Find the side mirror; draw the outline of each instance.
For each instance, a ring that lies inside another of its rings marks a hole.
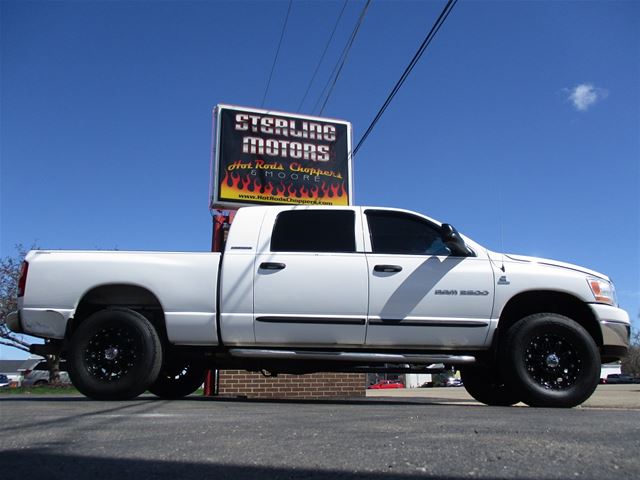
[[[451,251],[454,256],[462,256],[466,257],[474,255],[473,251],[467,247],[464,241],[457,230],[451,224],[442,224],[441,229],[441,237],[444,243]]]

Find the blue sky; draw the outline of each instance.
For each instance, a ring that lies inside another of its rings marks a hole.
[[[488,248],[567,261],[605,272],[616,282],[620,303],[635,320],[639,314],[640,298],[640,1],[479,1],[461,0],[354,161],[355,203],[410,208],[451,223]],[[1,1],[1,125],[1,255],[12,254],[15,243],[54,249],[208,250],[211,231],[208,196],[212,109],[218,102],[260,107],[288,5],[288,1],[7,1]],[[352,121],[357,142],[425,36],[445,1],[372,1],[324,115]],[[294,1],[265,106],[274,110],[295,112],[344,2],[340,1]],[[352,30],[365,1],[349,1],[302,113],[309,113]]]

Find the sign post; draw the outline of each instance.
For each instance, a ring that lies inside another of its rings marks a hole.
[[[235,215],[235,211],[230,211],[226,213],[221,212],[213,216],[213,225],[211,249],[212,252],[222,252],[225,244],[229,227]],[[217,370],[208,370],[205,377],[203,396],[215,396],[218,392],[218,386],[219,380]]]

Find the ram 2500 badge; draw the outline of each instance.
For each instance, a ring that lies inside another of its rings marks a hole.
[[[619,359],[627,352],[630,329],[628,314],[617,307],[613,283],[604,275],[581,267],[553,261],[491,252],[456,231],[452,226],[409,211],[371,207],[327,207],[276,206],[240,208],[231,227],[224,253],[191,253],[32,251],[26,257],[20,282],[19,310],[7,319],[10,329],[47,339],[37,351],[60,353],[67,361],[72,382],[83,394],[96,399],[128,399],[148,390],[163,398],[178,398],[198,389],[208,368],[237,368],[255,371],[302,374],[320,371],[426,371],[434,364],[456,365],[461,371],[464,386],[475,399],[490,405],[511,405],[521,401],[533,406],[572,407],[585,401],[597,386],[601,362]]]

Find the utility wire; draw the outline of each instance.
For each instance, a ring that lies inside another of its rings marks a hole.
[[[446,20],[448,16],[458,0],[448,0],[447,3],[429,32],[423,41],[418,50],[407,67],[373,120],[361,138],[353,151],[352,156],[355,156],[360,148],[375,126],[393,99],[396,94],[402,86],[404,82],[421,57],[422,55]]]
[[[352,33],[328,80],[313,108],[312,111],[315,111],[322,98],[323,98],[327,89],[331,85],[330,89],[318,114],[322,114],[323,111],[339,76],[340,72],[346,61],[348,54],[366,14],[368,8],[372,0],[367,0],[367,1],[362,10]],[[333,83],[330,82],[333,77]]]
[[[349,52],[352,46],[370,4],[372,0],[367,0],[367,2],[363,8],[362,12],[353,33],[344,56],[330,89],[320,110],[319,114],[322,115],[322,114],[336,84],[347,58]]]
[[[276,64],[284,35],[288,21],[293,1],[294,0],[290,0],[281,33],[278,45],[272,66],[261,104],[261,108],[263,107],[266,99]]]
[[[297,108],[297,112],[299,112],[306,99],[310,89],[316,77],[320,67],[324,59],[326,53],[330,45],[335,33],[339,23],[347,6],[348,0],[345,0],[342,8],[336,21],[332,31],[321,55],[317,65],[314,72],[301,101]]]

